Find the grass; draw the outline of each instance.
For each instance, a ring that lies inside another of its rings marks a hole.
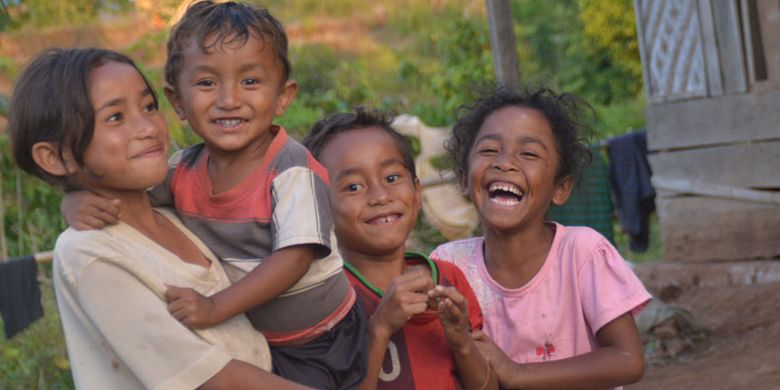
[[[6,340],[4,333],[0,340],[0,389],[69,389],[74,387],[70,371],[65,344],[50,277],[51,266],[42,266],[39,277],[44,317],[35,322],[21,333],[16,335],[13,339]]]
[[[626,260],[639,263],[665,260],[665,254],[662,243],[661,238],[660,226],[658,221],[657,214],[653,213],[650,220],[650,238],[648,248],[645,252],[634,252],[629,249],[629,236],[621,231],[619,221],[615,220],[614,229],[614,234],[615,244],[620,253]]]

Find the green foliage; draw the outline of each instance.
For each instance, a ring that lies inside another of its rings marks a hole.
[[[442,155],[437,155],[430,158],[429,161],[432,167],[437,170],[441,172],[453,169],[452,168],[452,161],[448,154],[440,154]]]
[[[597,139],[605,139],[614,136],[623,134],[632,130],[644,127],[644,111],[645,103],[643,95],[639,95],[635,97],[625,99],[608,105],[596,104],[594,106],[598,119],[598,123],[594,134]]]
[[[645,252],[639,253],[631,251],[629,246],[630,236],[622,231],[620,227],[620,223],[616,218],[614,224],[614,230],[615,246],[626,260],[639,263],[657,261],[665,258],[665,252],[662,244],[660,227],[657,215],[653,213],[650,220],[650,236],[648,248]]]
[[[23,9],[20,15],[21,22],[37,28],[45,27],[67,25],[65,24],[78,25],[88,23],[94,21],[97,15],[100,4],[100,0],[79,0],[61,1],[39,0],[22,0]]]
[[[50,278],[45,276],[40,284],[44,317],[38,320],[11,340],[7,340],[2,334],[2,326],[0,326],[0,372],[0,389],[70,389],[74,388],[59,318],[57,310]],[[39,267],[43,275],[50,275],[51,266]]]
[[[611,104],[636,97],[641,91],[642,81],[632,1],[626,0],[562,0],[553,2],[538,0],[513,0],[513,14],[520,31],[518,40],[521,46],[521,66],[525,80],[536,79],[546,80],[558,89],[574,93],[595,104]]]
[[[485,19],[479,18],[465,18],[441,21],[440,27],[434,30],[430,38],[434,43],[436,56],[441,62],[441,69],[431,76],[430,86],[434,95],[441,100],[441,109],[430,119],[432,125],[443,125],[451,122],[453,114],[457,108],[473,99],[480,88],[486,82],[494,79],[489,33],[489,28]]]
[[[368,60],[345,54],[339,55],[330,47],[320,44],[310,44],[292,48],[290,56],[293,67],[293,78],[299,83],[298,96],[283,117],[278,119],[290,133],[299,138],[303,137],[316,120],[329,113],[349,110],[356,105],[368,105],[374,107],[382,107],[381,103],[374,92],[378,83],[377,76],[370,71]]]
[[[624,84],[629,93],[638,94],[641,88],[642,72],[639,51],[633,1],[629,0],[577,0],[580,10],[579,17],[583,24],[583,29],[585,49],[592,53],[604,52],[615,72],[625,78]]]
[[[30,254],[51,249],[60,231],[65,228],[59,213],[59,205],[62,193],[37,179],[20,171],[13,161],[8,138],[4,135],[0,135],[0,168],[2,172],[0,186],[2,193],[3,209],[3,221],[4,231],[0,232],[5,238],[5,242],[9,245],[6,249],[10,257]]]

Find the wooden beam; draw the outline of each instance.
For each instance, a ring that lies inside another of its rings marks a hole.
[[[780,134],[780,88],[766,92],[724,96],[707,99],[700,99],[661,103],[649,104],[646,111],[646,117],[648,132],[648,146],[651,151],[733,143],[748,141],[775,140]]]
[[[780,174],[777,173],[780,166],[780,140],[770,142],[744,143],[696,149],[654,153],[648,156],[654,176],[678,179],[690,182],[698,182],[757,189],[780,189]]]
[[[520,78],[519,65],[516,47],[516,41],[514,33],[511,9],[511,5],[509,0],[486,0],[491,37],[491,44],[493,56],[494,69],[497,81],[500,85],[508,87],[514,90],[518,90],[520,86]]]
[[[735,200],[695,196],[673,197],[658,196],[656,201],[666,259],[673,261],[710,261],[764,259],[775,258],[780,255],[780,205],[739,201]]]

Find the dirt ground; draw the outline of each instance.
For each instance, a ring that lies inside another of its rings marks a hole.
[[[726,276],[719,282],[706,283],[696,271],[686,270],[692,273],[687,280],[694,280],[687,286],[685,282],[678,290],[679,295],[667,301],[692,311],[695,324],[706,329],[707,335],[706,339],[695,344],[692,351],[677,358],[650,364],[642,381],[626,388],[631,390],[654,389],[780,389],[780,284],[777,280],[779,262],[775,260],[764,264],[771,264],[774,276],[765,279],[766,269],[747,278]],[[663,281],[656,280],[654,285],[662,285]],[[761,276],[757,281],[755,275]]]

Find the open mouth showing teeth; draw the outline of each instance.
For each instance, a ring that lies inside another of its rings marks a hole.
[[[244,121],[241,119],[218,119],[214,122],[218,125],[222,127],[231,128],[237,126]]]
[[[398,219],[399,219],[400,215],[398,214],[389,214],[391,215],[386,215],[375,218],[370,220],[368,223],[373,225],[390,223]]]
[[[490,184],[488,189],[490,200],[494,203],[504,206],[511,206],[519,203],[522,199],[524,194],[518,187],[510,183],[500,182],[495,182]]]

